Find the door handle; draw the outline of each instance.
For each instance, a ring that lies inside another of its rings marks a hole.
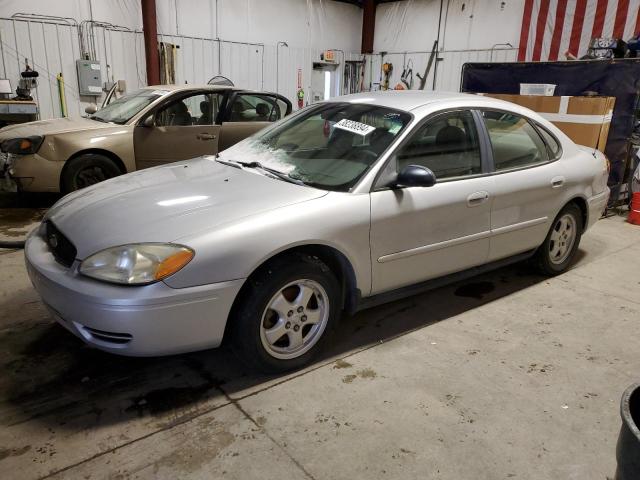
[[[204,133],[201,133],[196,136],[197,139],[205,141],[210,140],[214,140],[217,138],[216,135]]]
[[[559,188],[563,186],[564,185],[565,179],[563,176],[557,176],[552,178],[551,183],[552,188]]]
[[[471,194],[467,197],[467,204],[471,207],[479,205],[483,203],[489,199],[489,193],[485,191],[478,191],[480,192],[475,192]]]

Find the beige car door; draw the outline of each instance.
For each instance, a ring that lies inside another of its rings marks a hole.
[[[226,117],[223,121],[220,134],[219,149],[222,151],[285,116],[291,108],[282,99],[275,95],[265,94],[244,93],[240,92],[231,97],[227,111]]]
[[[192,158],[208,154],[214,154],[218,152],[218,144],[220,133],[220,125],[216,125],[216,117],[220,103],[222,99],[222,94],[207,92],[198,92],[186,96],[182,96],[163,105],[134,129],[134,149],[137,169],[147,168],[163,164]]]

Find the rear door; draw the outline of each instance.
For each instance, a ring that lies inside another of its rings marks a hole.
[[[265,127],[289,114],[292,108],[290,102],[281,95],[244,92],[234,92],[230,98],[222,118],[222,125],[219,143],[219,150],[222,151]]]
[[[565,177],[562,162],[554,162],[561,154],[558,143],[554,149],[549,147],[537,127],[526,118],[510,112],[485,110],[480,113],[490,139],[494,174],[494,188],[491,218],[491,236],[489,262],[537,248],[544,240],[556,213],[561,206],[565,193]]]
[[[177,94],[157,108],[151,115],[151,122],[149,126],[144,125],[145,119],[134,128],[134,148],[136,160],[136,168],[140,169],[196,157],[203,155],[217,153],[221,126],[216,123],[216,119],[224,100],[224,93],[205,91],[199,91],[186,94]]]

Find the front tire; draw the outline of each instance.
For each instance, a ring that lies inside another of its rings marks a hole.
[[[543,274],[552,276],[565,272],[572,262],[579,245],[583,229],[582,213],[579,207],[574,203],[570,203],[563,208],[554,220],[551,228],[544,242],[538,249],[534,257],[534,261],[538,270]]]
[[[105,180],[121,175],[122,173],[114,161],[104,155],[96,154],[84,154],[72,159],[68,161],[63,171],[61,184],[63,193],[67,193],[93,185]]]
[[[341,297],[338,280],[326,264],[317,258],[306,254],[297,254],[275,260],[252,275],[240,299],[230,322],[233,349],[240,358],[253,369],[269,373],[279,373],[299,368],[311,362],[326,343],[341,311],[339,303]]]

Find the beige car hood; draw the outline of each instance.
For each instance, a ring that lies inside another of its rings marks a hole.
[[[78,118],[64,118],[36,121],[10,126],[0,129],[0,141],[16,138],[32,136],[33,135],[52,135],[77,131],[114,128],[121,128],[123,126],[109,123],[104,123],[86,118],[76,117]]]

